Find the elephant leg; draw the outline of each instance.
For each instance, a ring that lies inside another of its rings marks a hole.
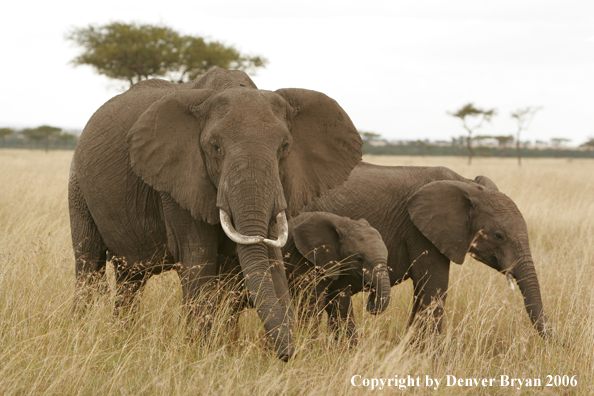
[[[237,255],[229,256],[219,254],[217,257],[217,268],[219,280],[218,290],[219,301],[219,305],[225,306],[227,310],[225,315],[222,317],[231,339],[236,341],[239,336],[239,325],[238,325],[240,313],[250,305],[244,284],[244,279]],[[223,297],[227,301],[222,301]]]
[[[220,293],[217,274],[216,259],[216,250],[211,248],[193,247],[188,246],[183,249],[183,252],[178,260],[183,264],[180,273],[184,303],[188,309],[188,325],[198,324],[200,331],[208,332],[212,327],[214,317],[221,305],[220,299],[224,293]]]
[[[161,193],[163,210],[167,231],[168,246],[176,263],[180,263],[179,271],[182,287],[184,304],[189,308],[188,324],[197,321],[201,328],[207,331],[212,327],[213,311],[218,305],[216,292],[218,276],[217,263],[217,251],[218,241],[216,228],[200,220],[195,220],[188,211],[182,208],[167,194]]]
[[[312,332],[312,336],[317,337],[323,314],[327,306],[328,296],[328,286],[329,282],[324,279],[314,283],[312,288],[307,288],[304,292],[305,294],[301,301],[302,305],[301,310],[309,324]]]
[[[106,256],[106,247],[95,223],[89,211],[73,171],[71,171],[68,193],[72,241],[75,257],[76,295],[73,309],[78,312],[84,311],[93,292],[106,292],[106,287],[98,287],[105,278]]]
[[[347,288],[337,290],[333,290],[328,293],[328,299],[329,303],[326,306],[326,310],[328,314],[328,323],[331,330],[336,334],[336,338],[338,338],[340,330],[344,329],[347,338],[351,347],[358,345],[358,334],[351,299],[351,289],[349,285]]]
[[[138,292],[145,284],[148,277],[146,271],[140,269],[138,264],[129,266],[124,258],[115,256],[111,260],[114,268],[116,283],[116,293],[115,312],[116,316],[121,317],[129,315],[133,310],[133,302],[134,298]]]
[[[290,284],[290,289],[293,297],[296,310],[295,315],[301,326],[305,326],[311,331],[308,335],[315,337],[321,322],[321,317],[324,311],[324,300],[317,297],[317,293],[315,289],[308,287],[295,286],[294,284]],[[325,294],[321,297],[325,299]]]
[[[438,253],[430,252],[429,255],[419,259],[411,269],[411,277],[413,281],[414,291],[414,299],[412,312],[408,324],[409,327],[416,325],[420,326],[421,334],[429,333],[440,333],[441,329],[447,290],[449,282],[449,269],[450,263],[448,259]]]

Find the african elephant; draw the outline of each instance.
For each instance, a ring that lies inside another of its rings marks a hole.
[[[344,301],[337,296],[345,290],[350,294],[366,289],[375,290],[374,297],[368,300],[368,310],[376,315],[383,312],[390,302],[390,279],[387,267],[388,252],[380,234],[364,219],[355,220],[325,212],[303,212],[289,221],[289,235],[287,243],[282,249],[290,289],[295,290],[314,284],[313,301],[308,301],[305,309],[310,317],[316,312],[315,319],[320,318],[318,313],[322,308],[327,311],[331,328],[337,331],[339,323],[336,319],[347,322],[347,335],[354,345],[357,341],[356,328],[351,307],[339,304]]]
[[[526,309],[533,324],[544,338],[551,333],[544,311],[537,277],[529,246],[527,227],[521,213],[511,199],[499,191],[494,183],[486,177],[478,176],[474,181],[465,178],[445,167],[413,167],[383,166],[361,163],[355,167],[347,182],[307,205],[305,211],[325,211],[353,218],[365,218],[371,226],[379,231],[388,249],[388,268],[392,286],[410,278],[414,286],[414,303],[408,326],[423,313],[431,320],[422,322],[425,329],[432,323],[429,328],[439,332],[448,285],[450,260],[462,265],[467,252],[474,258],[507,275],[509,281],[515,278],[523,295]],[[350,306],[350,293],[343,293],[343,306]]]
[[[91,117],[80,138],[73,157],[69,183],[69,203],[73,246],[75,251],[77,289],[82,297],[104,271],[107,251],[119,258],[115,271],[122,306],[126,305],[150,275],[176,268],[180,275],[185,303],[192,307],[195,318],[200,318],[200,301],[197,296],[217,274],[217,253],[237,252],[251,298],[280,359],[287,360],[293,353],[292,335],[293,311],[283,266],[271,265],[269,260],[282,261],[280,250],[287,238],[287,218],[296,215],[304,205],[327,190],[344,182],[353,168],[361,159],[361,139],[345,111],[333,100],[321,93],[302,89],[259,90],[245,73],[215,68],[192,82],[176,84],[160,80],[145,80],[107,102]]]

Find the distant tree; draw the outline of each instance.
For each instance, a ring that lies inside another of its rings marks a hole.
[[[16,131],[14,129],[10,128],[0,128],[0,137],[3,141],[6,135],[7,136],[12,134]]]
[[[594,151],[594,137],[590,137],[589,140],[579,146],[587,148],[590,153],[593,153]]]
[[[471,164],[473,154],[472,145],[472,139],[473,141],[472,133],[481,127],[485,121],[490,121],[493,116],[496,115],[496,109],[483,110],[475,107],[472,103],[468,103],[454,113],[447,113],[450,115],[461,119],[464,127],[468,133],[467,142],[467,146],[469,153],[469,157],[468,164]],[[475,119],[474,123],[469,124],[469,119]]]
[[[0,142],[2,142],[4,141],[6,136],[13,134],[15,131],[14,129],[10,128],[0,128]]]
[[[554,148],[556,148],[557,157],[561,156],[560,155],[560,151],[564,144],[571,141],[571,139],[563,138],[551,138],[551,143]]]
[[[72,141],[76,140],[77,137],[75,135],[67,133],[60,133],[60,134],[56,136],[56,138],[57,140],[66,142],[68,141]]]
[[[522,131],[527,130],[535,116],[538,111],[542,109],[542,106],[535,107],[531,107],[521,108],[510,114],[512,118],[516,119],[518,128],[516,134],[516,144],[518,161],[518,165],[521,166],[521,154],[520,135]]]
[[[75,142],[78,138],[75,134],[65,133],[64,132],[59,134],[55,137],[58,143],[59,142],[61,146],[62,147],[66,148],[68,147],[72,147],[69,142]]]
[[[216,42],[207,43],[202,37],[183,36],[181,39],[181,47],[179,60],[174,64],[170,74],[171,79],[178,82],[185,82],[193,79],[205,73],[213,67],[218,66],[223,68],[241,70],[247,73],[255,73],[257,68],[265,67],[268,61],[264,58],[260,56],[255,56],[251,57],[240,54],[239,51],[232,47],[227,47],[220,43]]]
[[[363,142],[367,143],[371,141],[376,141],[380,139],[381,137],[381,135],[376,133],[371,132],[367,132],[359,131],[359,133]]]
[[[499,148],[502,153],[507,151],[507,145],[514,140],[514,137],[511,135],[506,136],[502,135],[497,135],[499,136],[494,136],[492,137],[498,141]]]
[[[458,155],[461,155],[467,139],[465,136],[462,135],[458,137],[453,137],[451,138],[452,142],[452,147],[456,147],[457,149]]]
[[[479,135],[474,137],[474,141],[475,141],[480,145],[485,144],[484,142],[494,138],[490,135]]]
[[[102,26],[91,25],[83,28],[76,28],[66,35],[66,39],[74,42],[84,49],[83,53],[72,60],[73,66],[89,65],[99,73],[113,79],[127,81],[130,85],[151,77],[165,77],[178,82],[188,81],[204,73],[214,66],[251,72],[260,67],[265,67],[267,60],[260,56],[247,56],[242,54],[235,48],[226,46],[218,42],[207,42],[201,37],[182,35],[168,27],[143,24],[113,22]]]
[[[29,140],[32,141],[45,141],[45,148],[46,154],[48,151],[50,138],[60,133],[63,130],[60,128],[54,127],[47,125],[43,125],[33,129],[25,129],[20,132]]]
[[[571,139],[563,138],[551,138],[551,142],[554,148],[555,147],[561,147],[566,143],[571,141]]]

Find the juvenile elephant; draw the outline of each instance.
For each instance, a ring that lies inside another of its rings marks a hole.
[[[511,199],[499,191],[491,180],[479,175],[473,182],[444,167],[392,167],[360,163],[354,169],[346,183],[332,190],[306,207],[308,211],[325,211],[353,218],[365,218],[371,226],[379,231],[388,249],[388,263],[391,285],[395,285],[407,279],[412,279],[414,287],[414,303],[409,326],[424,312],[431,307],[436,331],[441,331],[441,321],[448,287],[450,260],[461,265],[467,252],[476,259],[516,280],[523,295],[526,309],[533,324],[544,338],[550,333],[541,298],[539,284],[529,246],[527,227],[521,213]],[[343,293],[341,305],[350,307],[350,293]]]
[[[283,249],[286,270],[291,290],[296,290],[314,284],[313,301],[306,301],[309,316],[315,314],[318,321],[320,309],[325,309],[328,314],[331,329],[337,330],[340,321],[347,321],[347,335],[354,345],[357,341],[357,332],[351,305],[343,305],[344,299],[339,298],[340,293],[356,293],[364,289],[370,289],[375,292],[369,298],[367,309],[375,315],[385,311],[390,299],[390,279],[387,267],[388,252],[380,234],[363,219],[355,220],[325,212],[304,212],[289,221],[289,238]]]
[[[176,268],[180,275],[185,303],[199,316],[200,306],[197,296],[217,273],[217,253],[237,252],[251,299],[280,358],[286,360],[294,353],[291,332],[294,317],[283,266],[271,265],[269,260],[282,261],[280,249],[287,239],[287,216],[295,216],[305,204],[328,189],[343,183],[361,158],[361,140],[349,117],[337,103],[322,93],[301,89],[259,90],[245,73],[215,68],[196,80],[183,84],[175,84],[160,80],[143,81],[103,105],[92,117],[83,131],[73,157],[69,183],[69,203],[73,246],[75,251],[77,288],[82,296],[104,272],[107,251],[117,257],[116,278],[123,305],[127,304],[150,275]]]

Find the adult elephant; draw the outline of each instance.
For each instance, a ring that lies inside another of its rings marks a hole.
[[[410,278],[414,286],[414,302],[409,327],[424,312],[430,321],[423,321],[425,327],[433,322],[432,328],[440,332],[443,307],[448,287],[450,260],[461,265],[467,253],[482,262],[516,280],[523,295],[526,309],[533,324],[544,338],[550,333],[543,307],[538,280],[529,246],[527,227],[521,213],[511,199],[499,191],[494,183],[486,177],[478,176],[473,182],[444,167],[404,167],[380,166],[361,162],[352,172],[347,182],[321,197],[305,208],[309,211],[325,211],[355,219],[364,218],[380,232],[388,250],[388,264],[391,286]],[[349,293],[344,293],[342,305],[349,306],[351,302]]]
[[[368,302],[368,310],[374,314],[379,314],[387,308],[390,298],[390,279],[387,266],[388,252],[380,234],[364,219],[353,220],[349,218],[325,212],[303,212],[289,221],[289,239],[282,249],[290,290],[308,289],[313,285],[311,299],[302,299],[306,313],[317,322],[323,309],[328,313],[330,328],[334,331],[338,331],[341,320],[347,322],[346,335],[354,346],[357,342],[357,334],[352,307],[348,304],[343,306],[344,299],[340,298],[340,293],[356,293],[364,289],[374,290]]]
[[[184,301],[200,314],[199,293],[210,280],[217,276],[217,253],[237,252],[251,298],[280,359],[287,360],[294,352],[291,333],[293,316],[286,278],[281,266],[270,265],[269,260],[281,260],[280,250],[287,238],[287,216],[294,216],[311,199],[344,182],[361,157],[361,140],[349,117],[337,103],[322,93],[301,89],[259,90],[245,73],[216,68],[190,83],[175,84],[160,80],[143,81],[103,105],[92,117],[83,131],[73,157],[69,185],[69,202],[73,246],[75,251],[77,288],[82,297],[104,272],[107,251],[117,257],[116,278],[122,305],[126,305],[150,275],[174,268],[178,269],[182,284]]]

